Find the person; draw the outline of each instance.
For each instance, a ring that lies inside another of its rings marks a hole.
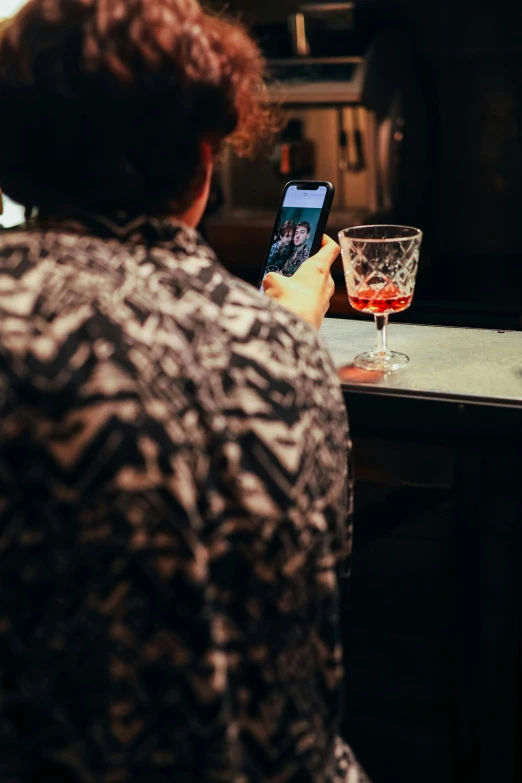
[[[267,265],[267,270],[272,271],[280,271],[291,254],[294,249],[293,239],[296,226],[292,220],[286,220],[281,225],[279,229],[279,240],[273,243],[269,255]]]
[[[335,370],[317,332],[333,291],[330,268],[339,248],[329,238],[292,279],[268,274],[264,294],[228,274],[195,229],[205,208],[214,162],[226,139],[243,154],[273,129],[260,53],[240,26],[204,12],[195,0],[29,0],[3,30],[0,43],[0,181],[8,197],[37,209],[37,223],[0,236],[0,664],[2,673],[0,723],[0,778],[3,783],[161,783],[241,782],[346,783],[365,778],[348,746],[337,735],[342,675],[340,578],[351,543],[347,415]]]
[[[306,244],[310,234],[311,228],[310,224],[306,221],[302,221],[296,225],[293,239],[294,243],[294,250],[282,268],[281,272],[285,276],[289,277],[295,274],[303,262],[309,258],[310,252],[310,247]]]

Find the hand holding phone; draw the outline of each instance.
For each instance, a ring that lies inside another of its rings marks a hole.
[[[259,284],[260,290],[263,290],[261,283],[264,277],[271,272],[276,272],[286,277],[294,275],[304,261],[319,250],[334,196],[334,189],[331,183],[324,181],[292,181],[285,186],[274,225]]]
[[[328,309],[335,287],[330,271],[332,265],[339,253],[340,248],[330,237],[323,236],[321,249],[303,263],[292,277],[287,277],[274,272],[268,273],[264,278],[262,283],[265,294],[274,299],[291,311],[302,317],[314,326],[319,329]]]
[[[330,300],[335,288],[330,272],[331,265],[339,253],[339,246],[324,233],[335,191],[331,183],[324,181],[294,181],[288,183],[284,188],[259,284],[260,290],[319,328],[328,309]]]

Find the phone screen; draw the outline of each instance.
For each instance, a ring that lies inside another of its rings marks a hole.
[[[303,262],[309,257],[320,220],[322,210],[328,191],[326,186],[322,185],[314,189],[302,189],[295,185],[290,185],[285,192],[284,199],[275,224],[267,259],[263,274],[263,278],[270,272],[277,272],[288,277],[292,276]]]

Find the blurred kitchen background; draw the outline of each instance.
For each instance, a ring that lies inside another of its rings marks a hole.
[[[328,230],[334,237],[340,228],[361,223],[382,222],[413,224],[425,230],[417,289],[412,307],[397,318],[410,322],[515,329],[522,327],[522,269],[520,247],[519,212],[522,205],[522,58],[519,41],[522,24],[522,5],[495,0],[363,0],[301,3],[291,0],[231,0],[227,7],[246,21],[268,58],[274,98],[282,108],[286,122],[280,138],[264,156],[250,163],[227,155],[215,183],[213,202],[203,229],[224,263],[243,278],[255,282],[262,262],[283,183],[292,178],[328,179],[337,186]],[[339,317],[361,317],[348,306],[340,262],[334,267],[337,289],[330,314]]]

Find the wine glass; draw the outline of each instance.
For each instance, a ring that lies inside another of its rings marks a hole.
[[[344,229],[339,234],[345,277],[350,304],[354,309],[374,315],[377,329],[377,342],[375,350],[357,355],[354,360],[355,366],[367,370],[386,372],[397,370],[409,363],[409,357],[402,353],[388,350],[386,336],[389,314],[402,311],[410,306],[413,296],[423,231],[416,228],[391,225],[369,225]]]

